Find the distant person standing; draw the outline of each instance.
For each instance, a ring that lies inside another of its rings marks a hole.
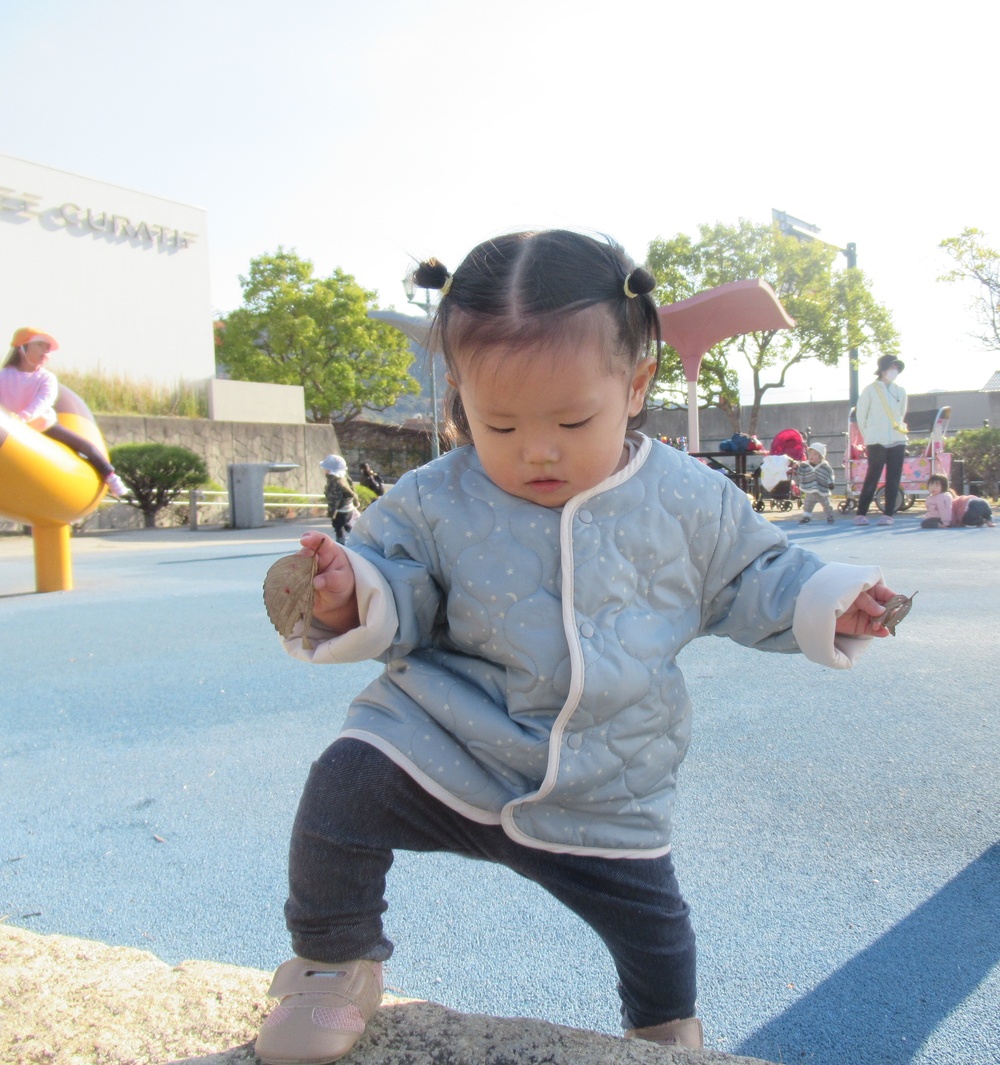
[[[380,474],[374,471],[368,462],[362,462],[360,467],[361,471],[361,477],[359,483],[370,490],[377,496],[381,497],[385,491],[384,481]]]
[[[868,525],[867,514],[876,491],[881,474],[885,470],[885,497],[884,512],[877,525],[892,525],[906,453],[907,429],[905,422],[907,399],[906,392],[896,382],[898,375],[904,368],[904,363],[893,355],[883,355],[878,361],[876,380],[861,391],[856,410],[857,424],[865,444],[867,459],[867,471],[858,502],[858,513],[853,523],[857,525]]]
[[[54,337],[35,329],[26,327],[17,330],[12,337],[11,347],[0,371],[0,405],[25,424],[62,444],[85,459],[97,472],[113,496],[120,497],[127,493],[126,487],[106,457],[94,443],[58,423],[54,407],[59,387],[57,377],[46,368],[51,352],[59,349]]]
[[[831,493],[835,480],[834,471],[826,459],[827,447],[821,441],[808,446],[806,460],[798,463],[797,472],[799,486],[803,493],[804,512],[799,522],[804,524],[811,522],[811,513],[818,503],[823,509],[827,522],[833,524],[835,520],[831,503]]]
[[[343,544],[360,512],[360,503],[352,481],[348,474],[346,462],[341,455],[329,454],[320,463],[327,475],[325,494],[328,506],[328,515],[331,519],[336,541]]]

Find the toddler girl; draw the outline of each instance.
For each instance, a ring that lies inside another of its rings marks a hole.
[[[803,505],[804,514],[800,519],[802,524],[811,522],[811,514],[817,503],[822,507],[828,523],[835,521],[831,503],[831,491],[835,481],[833,469],[826,459],[827,448],[823,442],[817,442],[808,447],[806,461],[798,463],[798,479],[800,488],[804,494]]]
[[[921,528],[931,528],[973,526],[994,526],[992,509],[987,501],[981,497],[969,495],[958,496],[949,486],[947,478],[943,475],[936,474],[930,476],[927,484],[929,493],[925,502],[927,514],[921,523]]]
[[[296,957],[278,967],[270,993],[281,1000],[263,1025],[255,1049],[265,1063],[332,1062],[350,1051],[381,1000],[381,966],[394,949],[383,931],[385,878],[396,850],[442,851],[504,864],[548,890],[595,929],[614,957],[625,1034],[664,1044],[702,1046],[701,1022],[695,1016],[695,943],[687,908],[674,876],[669,846],[676,776],[690,739],[691,709],[675,656],[695,636],[711,634],[777,653],[797,650],[835,669],[849,666],[870,637],[888,634],[877,620],[891,594],[876,568],[823,563],[755,514],[745,494],[681,452],[635,432],[659,366],[659,331],[653,277],[612,244],[568,231],[503,235],[475,248],[452,275],[435,260],[419,265],[413,282],[442,292],[435,325],[448,367],[450,417],[463,446],[406,475],[360,517],[344,549],[319,532],[305,533],[300,554],[318,559],[309,650],[298,632],[285,642],[289,654],[321,664],[380,658],[386,670],[352,703],[343,733],[312,767],[293,828],[286,916]]]
[[[950,526],[952,518],[953,494],[949,488],[948,479],[943,475],[936,474],[930,476],[927,483],[928,495],[925,502],[926,510],[926,516],[921,522],[921,528],[938,528]]]

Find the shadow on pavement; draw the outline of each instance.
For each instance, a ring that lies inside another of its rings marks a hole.
[[[884,1065],[904,1065],[916,1055],[925,1039],[981,984],[1000,957],[1000,846],[997,842],[903,920],[790,1008],[747,1037],[733,1052],[773,1060],[789,1060],[775,1055],[794,1046],[810,1047],[810,1061],[877,1061]]]

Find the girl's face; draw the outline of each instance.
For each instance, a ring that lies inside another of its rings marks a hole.
[[[822,456],[816,451],[811,448],[807,450],[807,458],[810,464],[815,466],[823,461]]]
[[[643,358],[634,371],[612,367],[603,346],[596,341],[582,343],[576,350],[535,358],[488,351],[471,360],[455,358],[456,378],[449,374],[449,381],[460,394],[478,456],[489,478],[507,493],[547,507],[560,507],[574,496],[601,483],[628,462],[624,439],[629,418],[641,412],[648,384],[655,371],[655,359]]]
[[[930,482],[928,486],[929,494],[934,495],[941,493],[942,489],[941,485],[937,482]]]
[[[51,346],[48,341],[36,340],[24,345],[21,360],[21,367],[27,372],[33,372],[48,362]]]

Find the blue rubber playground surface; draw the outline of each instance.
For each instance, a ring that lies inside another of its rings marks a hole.
[[[853,672],[826,671],[794,656],[766,656],[714,638],[696,641],[680,660],[696,705],[693,747],[681,772],[675,858],[700,939],[700,1005],[709,1047],[777,1062],[822,1065],[995,1065],[1000,1059],[1000,653],[1000,529],[921,531],[918,516],[903,514],[891,529],[783,521],[786,532],[830,560],[880,563],[892,588],[919,595],[897,638],[878,641]],[[378,666],[310,667],[285,656],[263,610],[260,585],[271,562],[296,548],[301,524],[253,530],[156,530],[88,536],[73,540],[75,591],[35,595],[30,540],[0,537],[0,626],[5,644],[0,729],[0,917],[19,927],[148,949],[170,964],[197,957],[269,970],[289,956],[282,915],[287,841],[298,797],[311,760],[336,737],[349,702]],[[466,1011],[535,1017],[611,1033],[619,1032],[613,968],[590,930],[538,889],[501,869],[441,856],[400,854],[390,876],[388,928],[398,947],[385,972],[392,988]]]

